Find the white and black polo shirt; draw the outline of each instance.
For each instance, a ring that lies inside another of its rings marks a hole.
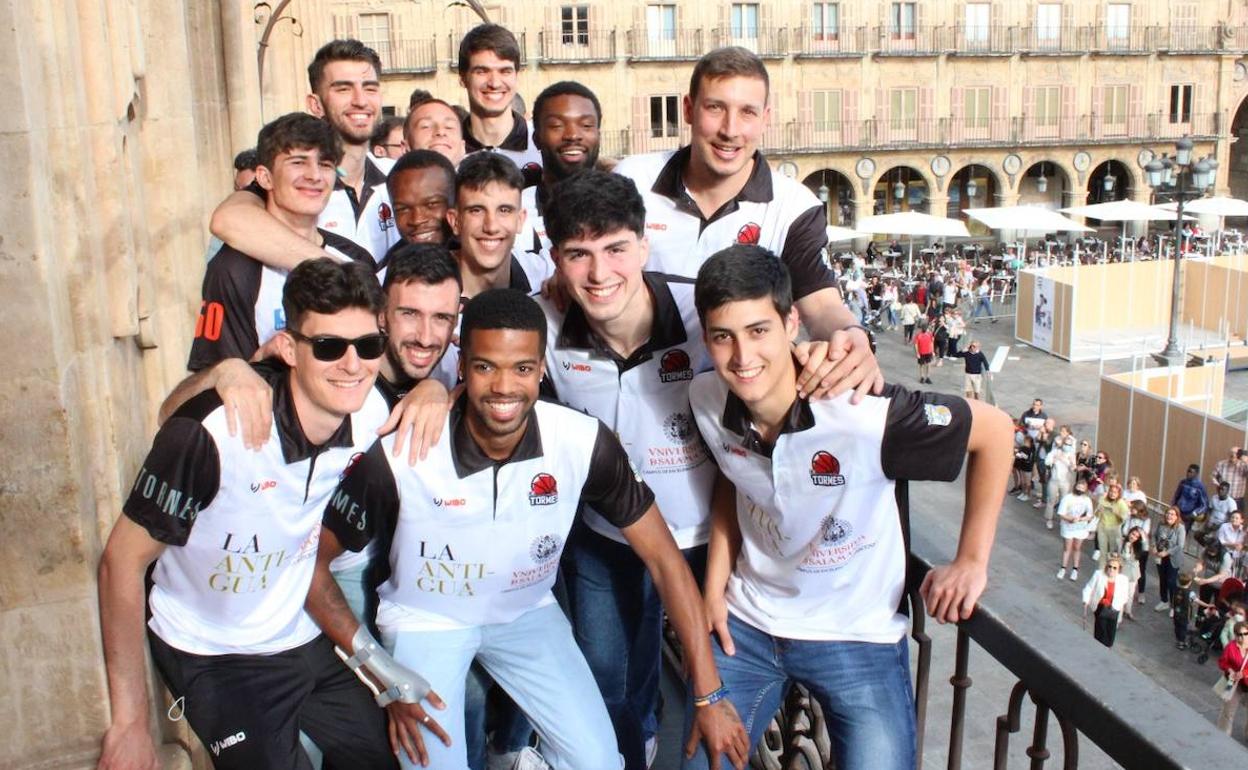
[[[553,261],[550,255],[552,243],[547,235],[544,221],[545,195],[543,186],[539,184],[524,189],[522,193],[522,205],[526,212],[525,226],[516,237],[516,248],[542,257],[553,266]]]
[[[893,385],[853,406],[849,394],[826,401],[796,400],[775,445],[765,444],[751,425],[748,410],[715,372],[695,377],[690,395],[697,424],[726,477],[735,484],[742,546],[727,587],[728,609],[741,620],[775,637],[895,644],[909,626],[899,609],[905,586],[908,531],[907,480],[955,480],[965,458],[972,414],[963,398],[912,391]]]
[[[710,500],[717,468],[697,430],[689,403],[689,386],[696,373],[711,369],[693,299],[693,283],[686,279],[647,272],[642,275],[654,302],[654,320],[650,339],[627,359],[621,358],[597,337],[589,326],[581,307],[573,302],[564,315],[545,299],[537,299],[549,323],[545,373],[555,398],[602,420],[618,437],[634,466],[653,490],[660,509],[678,546],[683,549],[705,544],[709,535]],[[585,513],[586,523],[596,532],[619,542],[625,542],[619,531],[589,505]]]
[[[524,116],[512,110],[513,126],[507,137],[497,146],[484,145],[472,135],[471,116],[466,116],[462,122],[462,128],[467,154],[484,151],[495,152],[513,161],[524,177],[526,188],[540,183],[542,172],[542,160],[540,151],[534,143],[532,131]]]
[[[555,602],[551,591],[563,547],[581,501],[589,502],[616,526],[624,527],[638,520],[653,503],[653,494],[632,468],[618,441],[601,422],[567,407],[540,401],[535,404],[520,441],[509,460],[495,461],[486,456],[471,437],[466,424],[464,399],[460,399],[447,417],[445,436],[425,460],[413,467],[392,455],[393,435],[377,441],[345,477],[324,511],[324,523],[347,549],[359,550],[377,537],[380,554],[387,554],[390,574],[379,590],[378,627],[385,632],[446,630],[514,620],[523,613]]]
[[[643,198],[646,210],[646,231],[650,244],[649,269],[694,278],[702,263],[717,251],[737,243],[763,246],[780,257],[790,270],[795,300],[823,289],[837,286],[821,255],[827,243],[825,208],[805,186],[772,170],[760,151],[755,154],[753,172],[739,193],[711,216],[705,219],[686,189],[682,177],[690,156],[690,148],[631,156],[619,162],[614,172],[632,178]]]
[[[332,437],[322,445],[313,445],[302,431],[290,392],[290,375],[262,367],[258,371],[273,385],[273,426],[269,442],[258,452],[247,449],[240,438],[228,435],[224,409],[215,391],[207,391],[184,404],[158,431],[122,511],[167,547],[155,564],[149,596],[150,629],[165,642],[180,651],[202,655],[275,653],[302,645],[319,635],[319,628],[302,609],[313,575],[322,511],[348,464],[376,440],[376,428],[388,413],[381,395],[373,389],[361,410],[346,418]]]
[[[270,267],[228,245],[224,245],[206,268],[202,286],[202,300],[187,368],[191,371],[198,371],[227,358],[249,359],[261,345],[287,326],[281,299],[288,272]],[[366,250],[347,238],[318,228],[326,250],[344,259],[359,261],[372,267],[374,263]]]

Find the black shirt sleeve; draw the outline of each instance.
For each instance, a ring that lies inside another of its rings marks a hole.
[[[186,543],[199,511],[212,502],[218,490],[220,481],[220,457],[215,441],[199,420],[175,414],[158,431],[123,508],[123,514],[144,528],[152,538],[167,545],[180,546]]]
[[[835,279],[823,259],[822,251],[827,244],[826,215],[822,206],[815,206],[799,216],[790,224],[780,257],[790,271],[794,299],[798,300],[819,290],[836,286]]]
[[[188,363],[189,371],[198,371],[227,358],[235,357],[249,359],[259,347],[258,335],[255,324],[255,307],[259,292],[261,264],[228,247],[223,247],[206,269],[202,287],[202,301]]]
[[[884,394],[890,401],[881,450],[881,460],[884,473],[889,479],[923,481],[951,481],[957,478],[966,455],[972,418],[969,405],[963,398],[936,393],[911,391],[896,385],[888,385]]]
[[[599,420],[599,428],[591,458],[589,475],[582,490],[582,500],[588,503],[611,524],[619,528],[624,528],[640,519],[654,502],[654,495],[633,467],[625,451],[613,433]]]
[[[392,532],[397,520],[399,502],[396,483],[380,438],[365,452],[351,458],[338,486],[332,494],[323,516],[323,525],[333,532],[345,549],[356,552],[361,551],[377,534]]]

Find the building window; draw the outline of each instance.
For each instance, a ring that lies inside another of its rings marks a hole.
[[[829,91],[815,91],[812,95],[814,126],[815,131],[819,132],[834,131],[840,130],[842,117],[842,93],[839,89]]]
[[[989,3],[968,3],[965,7],[965,41],[973,43],[986,43],[989,38],[990,15],[991,7]]]
[[[916,127],[917,105],[917,88],[899,88],[891,90],[890,97],[890,125],[893,130],[912,129]]]
[[[572,45],[587,46],[589,42],[589,27],[588,23],[589,9],[588,5],[578,5],[576,6],[562,6],[561,11],[561,27],[562,41],[564,45]]]
[[[664,95],[662,96],[651,96],[649,109],[650,115],[650,135],[655,138],[668,137],[677,137],[679,133],[679,118],[678,107],[679,99],[677,95]]]
[[[1059,125],[1060,113],[1060,86],[1041,86],[1034,89],[1035,98],[1033,123],[1038,127],[1055,128]]]
[[[1103,93],[1103,121],[1105,125],[1116,126],[1121,126],[1126,123],[1127,113],[1127,104],[1129,87],[1125,85],[1104,86]]]
[[[1183,85],[1171,85],[1170,90],[1170,99],[1169,120],[1170,124],[1185,123],[1190,123],[1192,115],[1192,102],[1194,87],[1188,83]]]
[[[676,6],[672,4],[647,5],[647,31],[648,39],[653,42],[664,41],[674,41],[676,37]]]
[[[819,2],[812,5],[812,39],[818,41],[836,41],[839,37],[840,4],[832,2]]]
[[[753,40],[758,38],[758,28],[759,8],[758,4],[748,3],[733,3],[731,7],[731,36],[737,40]]]
[[[989,125],[990,113],[991,87],[985,86],[983,87],[969,87],[964,89],[964,127],[968,129],[987,129]]]
[[[1130,18],[1131,5],[1124,3],[1111,3],[1107,5],[1106,20],[1106,35],[1109,40],[1118,41],[1125,41],[1129,38]]]
[[[387,62],[390,51],[390,33],[389,14],[383,13],[366,13],[359,16],[358,32],[360,41],[377,52],[382,59],[383,65]]]
[[[1062,7],[1060,3],[1042,3],[1037,5],[1036,16],[1036,36],[1038,41],[1053,43],[1057,42],[1060,38]]]
[[[893,39],[904,39],[911,40],[915,38],[916,22],[917,11],[915,2],[893,2],[891,6],[890,21],[890,31]]]

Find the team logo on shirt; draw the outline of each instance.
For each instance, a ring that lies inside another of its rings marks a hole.
[[[363,458],[364,454],[363,452],[355,452],[349,459],[339,477],[339,482],[344,481],[351,471],[359,462]]]
[[[820,538],[823,545],[834,545],[846,539],[853,531],[852,527],[848,522],[838,519],[833,515],[829,515],[821,521]]]
[[[535,475],[531,481],[529,500],[531,505],[551,505],[556,503],[558,499],[557,490],[557,482],[554,476],[543,472]]]
[[[722,449],[727,453],[741,457],[748,457],[748,454],[746,450],[740,446],[732,444],[728,442],[721,442]]]
[[[924,409],[928,426],[947,426],[951,424],[952,419],[952,415],[950,410],[947,406],[934,404],[925,404]]]
[[[391,208],[387,203],[383,202],[379,204],[378,212],[379,224],[380,228],[383,232],[395,226],[395,222]]]
[[[836,457],[827,451],[819,450],[812,456],[810,476],[813,483],[817,486],[826,486],[831,487],[844,485],[845,477],[841,474],[840,464]]]
[[[736,244],[753,245],[758,245],[761,235],[761,228],[759,224],[751,222],[742,226],[737,233],[736,240]]]
[[[562,545],[562,540],[558,535],[552,534],[546,534],[538,537],[533,540],[530,550],[530,555],[533,561],[540,564],[546,562],[559,553]]]
[[[663,425],[664,433],[675,443],[683,444],[688,442],[694,432],[694,427],[692,421],[688,415],[682,412],[676,412],[667,417]]]
[[[565,371],[572,371],[586,373],[591,372],[592,368],[589,364],[564,360],[560,362]]]
[[[666,352],[660,360],[659,371],[660,382],[669,383],[690,380],[694,377],[690,359],[687,353],[681,349],[675,348]]]
[[[250,488],[253,493],[259,493],[277,487],[277,481],[270,479],[265,479],[250,484]]]

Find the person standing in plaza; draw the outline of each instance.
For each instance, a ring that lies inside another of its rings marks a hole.
[[[1121,486],[1116,482],[1111,482],[1107,487],[1106,493],[1097,504],[1094,513],[1096,528],[1095,534],[1096,540],[1093,560],[1103,567],[1107,556],[1120,551],[1122,544],[1122,526],[1129,517],[1129,507],[1121,496]]]
[[[915,327],[922,314],[922,310],[916,300],[915,293],[913,292],[906,296],[906,300],[902,307],[900,313],[900,319],[903,329],[905,342],[908,344],[912,343],[915,331]]]
[[[1077,581],[1082,547],[1093,519],[1093,505],[1087,493],[1087,484],[1081,481],[1076,483],[1072,492],[1062,498],[1057,507],[1057,515],[1060,522],[1060,534],[1063,540],[1063,549],[1061,566],[1057,572],[1057,579],[1062,580],[1070,568],[1070,581]]]
[[[1129,542],[1131,530],[1140,530],[1140,542],[1143,550],[1139,557],[1139,574],[1135,594],[1137,603],[1145,604],[1144,594],[1147,582],[1147,570],[1151,545],[1151,522],[1145,502],[1138,500],[1132,500],[1128,503],[1129,517],[1123,525],[1124,538]],[[1132,477],[1134,481],[1138,482],[1138,478]]]
[[[1049,469],[1049,484],[1048,497],[1049,503],[1045,508],[1045,518],[1046,528],[1053,529],[1054,510],[1063,498],[1072,491],[1076,476],[1075,472],[1076,462],[1074,437],[1070,434],[1068,429],[1058,437],[1044,461]]]
[[[1152,554],[1156,561],[1159,586],[1159,601],[1154,610],[1160,612],[1169,608],[1172,594],[1175,590],[1178,572],[1183,565],[1186,534],[1178,508],[1170,505],[1165,514],[1163,520],[1152,537]]]
[[[1085,615],[1092,610],[1094,617],[1094,638],[1106,647],[1113,647],[1118,626],[1121,621],[1123,611],[1130,599],[1130,584],[1128,578],[1122,574],[1122,559],[1116,554],[1107,559],[1104,567],[1097,569],[1084,588],[1082,594]]]
[[[1231,736],[1234,719],[1241,706],[1248,706],[1248,680],[1245,676],[1245,671],[1248,666],[1248,622],[1240,621],[1233,624],[1233,643],[1227,645],[1219,659],[1218,666],[1228,680],[1235,684],[1234,695],[1223,703],[1218,719],[1218,729]],[[1248,720],[1245,724],[1245,739],[1248,739]]]
[[[990,380],[992,376],[989,366],[989,361],[982,351],[978,340],[972,340],[965,351],[954,351],[953,356],[964,359],[964,397],[978,400],[983,398],[986,384],[984,380]]]
[[[919,384],[931,384],[930,373],[930,367],[935,351],[934,335],[929,331],[926,323],[920,323],[917,332],[914,336],[913,341],[918,369]]]
[[[1224,483],[1228,484],[1230,497],[1235,500],[1237,509],[1243,511],[1245,504],[1245,494],[1248,489],[1248,451],[1238,446],[1231,446],[1228,457],[1216,463],[1213,473],[1213,481],[1218,485]]]
[[[1186,530],[1190,531],[1197,515],[1206,511],[1208,504],[1208,492],[1199,477],[1200,468],[1198,464],[1190,464],[1187,469],[1185,477],[1178,484],[1172,497],[1171,505],[1176,507]]]

